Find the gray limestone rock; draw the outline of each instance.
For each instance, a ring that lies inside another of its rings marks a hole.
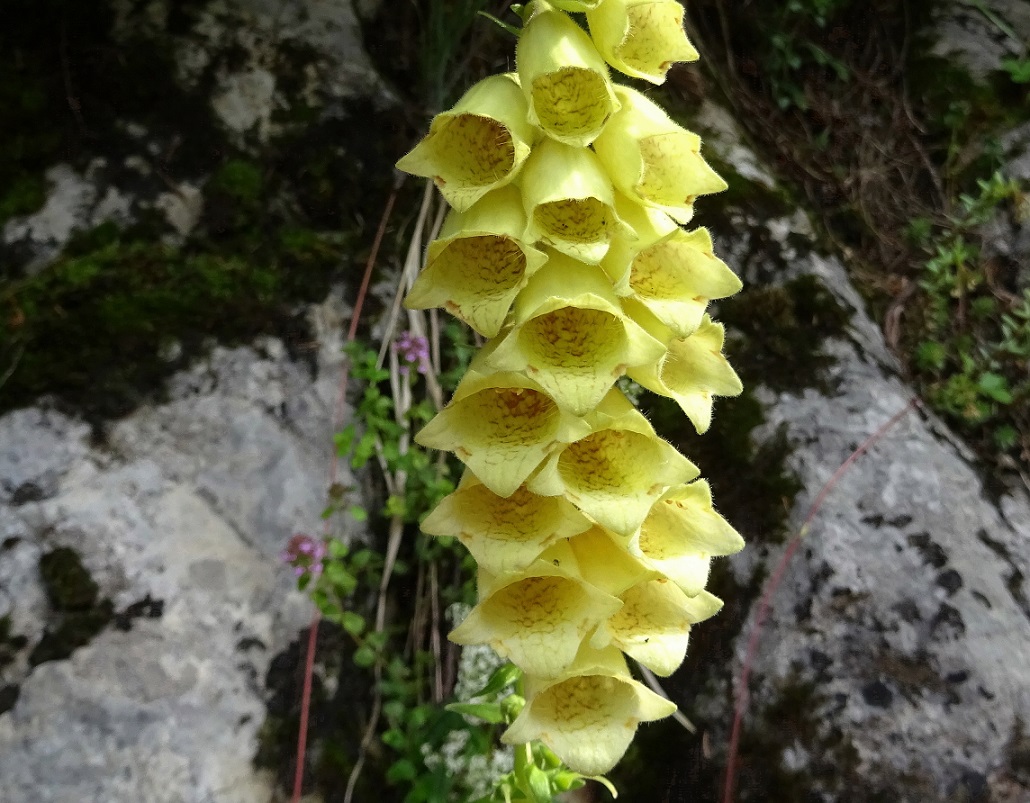
[[[795,779],[811,800],[1028,800],[1030,787],[1016,780],[1012,748],[1030,713],[1030,495],[1021,482],[998,487],[941,422],[922,408],[913,408],[866,455],[853,464],[825,500],[773,600],[756,659],[745,733],[775,747],[758,759]],[[826,341],[821,348],[833,360],[822,388],[779,392],[760,386],[767,437],[783,430],[794,447],[787,463],[803,484],[788,520],[796,533],[821,488],[859,445],[909,404],[913,396],[840,260],[802,245],[812,230],[803,216],[761,222],[740,213],[732,221],[739,235],[716,241],[721,253],[750,285],[814,275],[853,313],[846,337]],[[773,572],[786,546],[755,547],[730,560],[732,569],[742,587]],[[725,737],[731,717],[728,681],[698,698],[695,709]],[[733,677],[736,684],[758,607],[756,598],[736,643]],[[748,800],[776,799],[775,790],[751,791]],[[755,258],[754,239],[765,249]]]
[[[314,383],[307,368],[290,361],[277,341],[267,341],[256,349],[220,349],[171,382],[168,403],[142,409],[114,425],[103,445],[92,444],[89,428],[41,407],[19,411],[0,418],[0,614],[27,643],[12,663],[0,668],[0,685],[20,688],[14,707],[0,716],[0,798],[4,803],[106,801],[188,802],[268,800],[272,783],[252,769],[257,733],[264,720],[263,679],[270,659],[294,639],[311,614],[308,602],[293,589],[293,577],[278,564],[276,555],[293,532],[317,530],[327,482],[336,376],[329,363]],[[60,617],[40,582],[40,557],[62,547],[74,551],[116,613],[112,624],[67,659],[32,665],[29,658]]]

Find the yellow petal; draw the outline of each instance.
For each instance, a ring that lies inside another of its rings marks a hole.
[[[683,27],[684,9],[679,0],[605,0],[598,8],[587,13],[591,35],[600,52],[611,66],[629,76],[646,80],[656,84],[664,83],[668,69],[676,62],[697,60],[698,54],[688,40]]]
[[[631,197],[666,212],[679,223],[688,223],[692,215],[695,196],[723,191],[728,186],[700,156],[700,137],[674,123],[660,107],[640,93],[626,87],[618,87],[616,92],[622,106],[594,143],[594,148],[616,187]]]
[[[690,626],[715,614],[721,608],[722,602],[712,595],[689,597],[675,584],[663,578],[644,581],[620,594],[624,606],[598,629],[591,641],[591,645],[600,648],[610,643],[662,677],[670,676],[682,663],[687,651]]]
[[[644,205],[616,190],[615,197],[615,211],[624,226],[613,236],[609,250],[600,264],[612,283],[616,294],[621,297],[632,295],[634,291],[630,285],[630,278],[633,261],[639,253],[680,230],[678,225],[662,211]]]
[[[488,594],[448,637],[457,644],[487,644],[503,657],[507,658],[526,673],[541,678],[558,677],[570,667],[585,637],[622,606],[619,600],[587,584],[563,568],[542,560],[534,562],[526,572],[498,579]]]
[[[523,28],[516,50],[518,73],[529,107],[528,120],[558,141],[578,147],[585,147],[594,140],[619,105],[613,90],[607,67],[587,34],[564,13],[542,5]]]
[[[502,737],[502,741],[509,744],[520,744],[539,739],[559,756],[572,770],[588,776],[606,773],[621,759],[632,740],[640,722],[664,718],[676,710],[676,706],[648,689],[630,677],[620,654],[614,648],[599,653],[585,648],[562,680],[540,682],[527,677],[527,704]]]
[[[447,201],[459,211],[467,209],[489,191],[505,185],[512,180],[529,155],[534,137],[532,126],[526,121],[527,105],[521,89],[510,75],[490,76],[473,86],[452,109],[436,116],[431,123],[429,133],[412,151],[397,162],[398,169],[416,175],[432,178]]]
[[[405,305],[412,309],[442,307],[488,338],[495,336],[501,328],[515,298],[546,259],[546,255],[521,239],[525,229],[525,217],[519,192],[514,186],[508,186],[489,193],[464,213],[452,212],[448,217],[440,238],[429,244],[425,269],[419,276],[405,300]]]
[[[491,491],[503,497],[511,496],[557,444],[571,440],[585,425],[568,417],[537,384],[523,376],[512,374],[481,375],[471,370],[459,386],[451,403],[418,433],[415,441],[426,447],[453,451]]]
[[[626,537],[636,531],[655,502],[669,486],[681,484],[697,476],[699,470],[668,443],[657,437],[647,420],[628,403],[616,389],[608,395],[622,398],[631,409],[612,421],[604,412],[592,417],[596,427],[591,435],[564,446],[559,446],[528,484],[529,489],[543,495],[564,495],[581,510],[604,527]],[[607,419],[607,423],[596,423]]]
[[[714,396],[736,396],[742,392],[742,383],[722,353],[725,334],[722,325],[714,322],[705,314],[697,331],[688,337],[671,339],[666,356],[656,365],[648,365],[631,368],[628,373],[638,383],[652,391],[675,400],[700,434],[707,430],[711,422]]]
[[[467,470],[457,490],[444,498],[422,523],[422,531],[430,535],[456,537],[465,545],[481,567],[494,574],[522,572],[549,547],[557,541],[569,538],[588,529],[592,524],[564,498],[537,496],[521,486],[508,498],[497,496]]]
[[[706,306],[710,300],[728,297],[739,291],[742,285],[739,279],[722,260],[714,256],[710,234],[704,228],[689,232],[678,229],[640,250],[632,258],[627,282],[633,297],[641,303],[678,337],[687,337],[699,326]]]
[[[614,209],[615,198],[612,184],[596,155],[590,149],[569,146],[553,140],[544,140],[533,149],[519,182],[527,217],[527,228],[524,239],[531,242],[540,241],[571,257],[595,264],[605,255],[612,238],[622,225]]]
[[[532,278],[516,303],[515,325],[491,351],[489,364],[500,371],[524,371],[550,395],[561,408],[577,416],[584,415],[595,407],[630,366],[653,364],[664,355],[666,347],[624,314],[603,272],[597,267],[581,263],[553,253],[546,265]]]
[[[672,580],[689,596],[697,595],[705,586],[711,557],[732,554],[743,548],[745,542],[732,526],[713,509],[710,487],[706,481],[700,480],[691,484],[670,489],[653,507],[629,545],[631,552],[641,558],[643,562]]]
[[[588,530],[570,539],[569,544],[578,563],[580,576],[587,582],[614,596],[618,596],[641,581],[654,576],[655,572],[639,558],[632,556],[627,548],[626,540],[606,531],[597,524]]]

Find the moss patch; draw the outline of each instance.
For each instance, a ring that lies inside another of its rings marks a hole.
[[[67,658],[78,648],[87,644],[108,625],[114,614],[113,604],[107,599],[98,599],[99,588],[73,549],[62,547],[46,553],[40,559],[39,568],[42,581],[52,608],[57,617],[55,626],[47,628],[29,656],[29,663],[34,666],[49,661]]]
[[[813,386],[827,394],[833,390],[826,371],[834,364],[834,359],[822,351],[822,343],[826,338],[844,337],[853,312],[838,302],[817,277],[808,275],[791,280],[783,286],[768,286],[745,290],[737,296],[720,303],[719,319],[728,326],[730,343],[727,348],[733,364],[749,386],[759,382],[777,391],[796,391]]]

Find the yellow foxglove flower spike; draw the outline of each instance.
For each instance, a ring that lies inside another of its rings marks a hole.
[[[624,606],[596,631],[590,642],[591,646],[599,648],[612,644],[659,676],[666,677],[672,674],[683,662],[688,647],[689,626],[712,616],[722,608],[722,601],[705,591],[691,599],[677,585],[662,577],[637,584],[620,595]]]
[[[632,379],[653,392],[673,399],[693,424],[699,434],[707,430],[711,422],[714,396],[738,396],[743,388],[739,378],[722,353],[725,335],[723,326],[705,315],[696,331],[688,337],[668,340],[668,352],[658,363],[629,368],[628,374]],[[659,326],[645,326],[652,334],[660,337]]]
[[[710,486],[705,480],[699,480],[691,484],[670,489],[651,510],[640,529],[630,541],[629,550],[645,563],[674,582],[690,597],[700,593],[706,585],[711,557],[734,554],[743,548],[745,542],[732,526],[713,509]]]
[[[531,280],[516,302],[514,317],[516,325],[499,342],[489,355],[488,363],[499,371],[526,371],[563,409],[581,417],[594,409],[629,366],[652,364],[663,357],[666,347],[625,315],[604,274],[599,268],[553,253],[547,263]]]
[[[592,142],[619,107],[607,66],[588,35],[564,13],[537,0],[532,5],[532,15],[520,35],[516,50],[516,58],[519,78],[528,103],[528,122],[540,127],[547,135],[568,145],[584,147]]]
[[[572,441],[589,431],[588,424],[561,411],[556,403],[532,380],[517,374],[497,374],[486,376],[470,371],[458,386],[451,402],[417,434],[415,441],[423,446],[454,452],[490,490],[503,497],[510,497],[558,444]]]
[[[449,636],[450,640],[460,645],[487,644],[503,657],[507,658],[528,675],[540,678],[560,677],[574,661],[582,643],[595,628],[614,614],[623,605],[619,600],[586,583],[563,565],[557,567],[552,561],[538,560],[522,574],[498,576],[469,615]],[[576,563],[570,554],[564,564]]]
[[[728,186],[700,156],[701,138],[674,123],[661,107],[638,92],[627,87],[618,87],[616,91],[622,107],[594,143],[594,148],[616,187],[630,197],[666,212],[682,225],[690,221],[696,196],[723,191]]]
[[[478,480],[470,471],[466,471],[456,490],[445,498],[422,522],[422,531],[429,535],[455,536],[467,547],[479,566],[494,574],[522,572],[552,544],[584,532],[592,526],[590,521],[563,497],[546,497],[533,494],[521,485],[509,498],[498,496]],[[627,558],[642,566],[637,559]]]
[[[486,337],[493,337],[499,332],[515,298],[528,280],[546,262],[546,255],[523,240],[526,220],[519,191],[510,185],[489,193],[464,213],[453,211],[448,215],[439,237],[428,246],[425,269],[419,276],[405,299],[405,305],[411,309],[444,308]]]
[[[467,209],[489,191],[505,185],[513,179],[529,155],[536,133],[526,119],[527,107],[522,91],[512,76],[499,75],[486,78],[472,87],[451,110],[434,116],[428,134],[415,148],[397,162],[397,168],[414,175],[432,178],[449,204],[460,211]]]
[[[604,257],[614,236],[625,228],[614,210],[615,195],[612,184],[596,155],[590,149],[573,147],[551,140],[545,140],[536,146],[526,164],[519,182],[527,218],[527,228],[523,239],[529,242],[540,241],[573,258],[596,264]]]
[[[539,739],[573,769],[587,775],[599,775],[607,772],[621,759],[633,738],[639,723],[664,718],[676,710],[676,705],[631,678],[622,655],[614,648],[598,651],[585,647],[564,678],[553,680],[526,678],[526,706],[501,738],[503,742],[516,745]]]
[[[530,490],[542,495],[564,495],[582,511],[604,527],[620,535],[631,535],[637,530],[653,505],[669,486],[681,484],[697,477],[700,471],[673,447],[656,435],[649,422],[616,390],[612,390],[589,420],[596,426],[591,434],[553,452],[541,469],[527,484]]]
[[[605,60],[614,68],[627,75],[657,84],[664,83],[669,68],[676,62],[696,61],[699,55],[688,39],[684,30],[684,8],[679,0],[606,0],[594,10],[587,11],[591,36]]]

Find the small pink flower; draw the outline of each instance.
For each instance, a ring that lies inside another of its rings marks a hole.
[[[280,553],[279,557],[281,561],[293,567],[295,576],[300,577],[309,574],[314,577],[320,575],[323,569],[323,560],[327,554],[324,542],[307,535],[298,533],[293,535],[290,539],[285,550]]]
[[[416,365],[418,373],[425,375],[429,372],[429,345],[426,338],[405,330],[395,341],[393,345],[394,350],[405,364],[400,367],[400,374],[407,376],[411,365]]]

